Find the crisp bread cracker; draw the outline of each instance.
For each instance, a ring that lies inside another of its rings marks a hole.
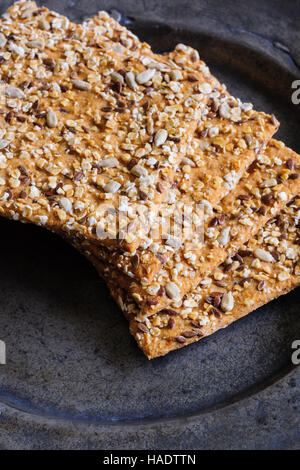
[[[267,286],[267,295],[262,293],[266,287],[264,284],[266,282],[264,274],[254,274],[253,281],[248,277],[248,281],[244,282],[248,275],[246,265],[242,271],[240,267],[241,260],[239,258],[238,266],[234,266],[237,261],[226,263],[225,266],[232,266],[229,273],[232,279],[236,273],[242,278],[243,283],[243,291],[246,295],[243,306],[236,302],[235,309],[240,308],[237,314],[233,313],[229,315],[224,315],[214,307],[212,307],[211,300],[207,303],[209,309],[213,308],[216,312],[209,315],[209,318],[214,317],[219,322],[218,326],[212,325],[210,327],[197,323],[199,315],[198,309],[192,308],[186,305],[185,312],[181,314],[177,311],[174,317],[174,312],[170,313],[159,313],[145,320],[145,323],[136,322],[136,320],[131,320],[131,329],[141,347],[149,358],[165,354],[171,350],[177,348],[194,341],[201,336],[210,334],[217,329],[225,326],[241,316],[249,312],[249,308],[255,304],[256,308],[260,305],[292,288],[298,282],[299,278],[290,276],[289,280],[285,278],[286,271],[281,269],[282,259],[276,263],[276,272],[273,277],[276,279],[276,275],[281,276],[280,280],[281,284],[276,288],[271,289]],[[124,309],[124,299],[129,296],[127,291],[123,291],[120,297],[116,284],[112,283],[111,288],[113,294]],[[217,283],[223,283],[220,279],[221,275],[227,277],[228,269],[224,267],[225,273],[222,273],[223,266],[215,271],[213,281]],[[124,45],[129,46],[131,40],[126,33],[126,28],[119,28],[125,32]],[[293,235],[289,235],[288,244],[288,249],[296,251],[293,245]],[[191,326],[190,323],[186,325],[184,315],[189,314],[195,324]],[[263,232],[267,233],[271,225],[275,224],[279,225],[278,217],[275,222],[269,223]],[[256,288],[257,296],[253,295],[250,287],[256,280]],[[236,291],[238,291],[239,284],[234,284],[230,285],[230,280],[227,284],[227,293],[229,287],[233,286]],[[193,293],[187,295],[187,299],[183,300],[187,305],[190,297]],[[270,267],[265,263],[264,269],[270,273]],[[218,290],[225,292],[225,288],[218,285]],[[166,322],[164,328],[159,328],[162,322]],[[251,272],[258,268],[256,258],[256,267],[253,266]],[[284,225],[281,218],[280,229],[283,229]],[[203,287],[198,287],[201,293],[206,289]],[[157,334],[157,330],[161,331],[156,340],[155,334]],[[247,293],[249,296],[250,302],[246,303]],[[257,237],[256,243],[261,244],[261,240]],[[249,253],[245,261],[250,262]],[[250,240],[247,247],[249,247],[254,240]],[[262,242],[263,246],[266,238],[264,235]],[[209,293],[215,293],[215,291],[207,289]],[[133,304],[132,308],[136,311],[137,307]],[[100,260],[94,259],[96,265]],[[126,313],[132,318],[132,313]],[[108,282],[112,281],[109,275]],[[282,214],[285,219],[287,214]],[[255,243],[251,246],[254,250]],[[125,38],[129,41],[125,44]],[[200,296],[196,289],[196,295]],[[167,324],[167,332],[164,331]],[[226,318],[221,321],[222,316]],[[201,333],[198,331],[201,326]],[[206,315],[203,319],[207,320]],[[172,329],[172,335],[169,333]],[[299,253],[297,244],[296,248]],[[243,251],[245,256],[246,250]],[[149,335],[151,337],[148,342]],[[164,335],[162,340],[162,333]],[[287,222],[291,225],[290,221]],[[244,286],[247,286],[246,290]],[[148,321],[150,324],[146,324]],[[175,325],[173,326],[174,321]]]
[[[112,79],[112,70],[122,82],[119,66],[125,61],[124,55],[106,49],[107,39],[102,41],[91,32],[72,24],[64,17],[36,7],[33,2],[23,2],[9,9],[9,14],[4,15],[2,44],[4,52],[1,69],[3,74],[5,92],[20,97],[8,99],[3,110],[3,121],[1,171],[0,175],[2,186],[1,213],[5,216],[44,225],[53,230],[65,230],[70,234],[97,240],[98,214],[99,205],[115,204],[118,197],[115,193],[103,191],[108,185],[107,191],[116,191],[116,185],[126,186],[126,181],[135,187],[135,180],[120,156],[120,160],[114,157],[114,145],[119,145],[126,134],[125,129],[128,123],[127,112],[134,112],[124,105],[130,104],[135,92],[128,90],[123,101],[116,98],[115,84],[116,76]],[[143,55],[139,64],[135,57],[131,66],[143,71]],[[186,78],[184,86],[191,92],[191,77],[185,69]],[[253,145],[256,151],[265,142],[255,137]],[[104,71],[101,77],[105,86],[102,91],[99,81],[99,70]],[[108,153],[103,159],[99,152],[99,140],[102,144],[101,150]],[[73,60],[78,54],[86,57],[79,63]],[[269,132],[273,133],[277,124],[271,121]],[[11,76],[12,60],[18,72]],[[172,165],[162,170],[166,176],[174,162],[172,154]],[[154,96],[153,101],[157,107],[161,100]],[[111,125],[117,115],[117,130]],[[159,64],[163,64],[161,56],[155,56]],[[101,119],[105,122],[105,129],[101,130]],[[116,240],[100,241],[108,245]],[[193,108],[193,101],[189,100],[187,106]],[[255,127],[260,129],[263,123],[257,122]],[[130,151],[126,143],[126,160]],[[173,65],[167,65],[170,69],[169,74],[173,71]],[[156,91],[155,84],[152,79],[152,88]],[[109,56],[112,64],[106,65]],[[116,101],[118,108],[111,109]],[[89,90],[77,90],[86,86]],[[160,263],[159,258],[155,256],[155,262]],[[72,69],[71,80],[68,69]],[[23,71],[28,62],[30,67]],[[248,111],[248,120],[252,112]],[[186,122],[182,114],[181,121]],[[14,35],[9,34],[13,28]],[[56,109],[58,99],[60,106]],[[156,161],[158,156],[154,151]]]
[[[211,274],[208,274],[201,284],[185,296],[182,306],[177,309],[167,309],[148,318],[141,319],[139,309],[126,289],[121,288],[121,284],[114,281],[123,275],[93,256],[88,257],[107,284],[112,295],[123,311],[130,323],[130,330],[142,350],[149,359],[164,355],[171,351],[187,345],[213,333],[218,330],[227,326],[263,305],[299,286],[300,282],[300,235],[299,231],[300,209],[300,198],[298,197],[265,225],[259,231],[255,237],[242,246],[236,256],[228,259]]]
[[[111,253],[108,254],[110,260],[113,260],[113,262],[117,262],[117,259],[118,255],[115,255]],[[183,58],[187,56],[186,55],[187,49],[181,46],[179,49],[183,51],[184,51],[184,53],[181,61],[184,62]],[[191,61],[192,63],[196,63],[197,62],[197,58],[193,58]],[[148,264],[149,266],[149,259],[146,259],[145,264],[145,265]],[[153,300],[153,296],[152,295],[150,301],[152,304]],[[135,294],[138,296],[139,294],[136,290]],[[217,169],[218,167],[217,163],[215,167]],[[153,306],[151,306],[151,310],[153,311]],[[154,309],[155,311],[157,307],[155,305]],[[190,57],[192,57],[192,53],[191,52]],[[124,28],[120,28],[121,30],[123,29],[124,31]],[[119,268],[120,266],[121,262],[120,264],[119,262]],[[96,250],[94,253],[96,254]],[[112,22],[114,23],[113,19]]]
[[[247,242],[267,221],[284,207],[286,203],[298,194],[300,190],[300,156],[280,142],[272,140],[264,153],[256,161],[231,193],[223,199],[217,207],[208,209],[208,217],[204,224],[204,243],[186,256],[178,254],[164,266],[150,285],[144,285],[126,275],[126,288],[139,306],[143,315],[150,316],[166,307],[177,308],[182,304],[183,296],[198,285],[205,277],[207,273],[212,271],[228,257],[236,253],[241,245]],[[96,256],[92,246],[84,241],[80,247],[103,261],[110,262],[108,258]]]
[[[176,175],[176,187],[170,193],[170,200],[185,201],[185,204],[204,202],[215,206],[229,191],[234,188],[244,172],[255,158],[258,152],[263,149],[275,130],[270,123],[268,129],[265,124],[267,115],[249,110],[250,104],[243,105],[229,94],[210,73],[208,68],[194,49],[181,44],[176,47],[174,51],[165,55],[169,60],[192,72],[197,71],[203,73],[209,83],[215,83],[215,87],[210,99],[208,112],[203,116],[202,122],[187,151],[187,156],[183,159],[181,169]],[[94,255],[108,260],[128,275],[138,280],[150,283],[163,265],[178,249],[176,244],[172,247],[163,239],[155,239],[149,234],[144,240],[139,250],[132,255],[117,251],[107,251],[101,248],[92,248]],[[119,47],[122,53],[125,47],[136,52],[144,45],[132,33],[109,16],[104,11],[86,22],[85,26],[93,30],[98,34],[114,41],[113,48]],[[135,223],[133,233],[138,230]],[[147,229],[151,229],[150,223]]]
[[[189,205],[203,204],[207,206],[216,206],[228,192],[233,191],[245,171],[257,156],[258,151],[264,148],[275,130],[271,122],[262,132],[260,115],[258,118],[238,124],[229,124],[226,120],[214,118],[207,118],[207,125],[214,129],[218,120],[218,129],[224,129],[224,134],[218,136],[218,140],[209,136],[201,140],[193,139],[193,143],[197,149],[194,155],[197,159],[197,166],[186,163],[188,159],[193,164],[192,156],[185,158],[181,171],[176,172],[175,179],[176,186],[169,192],[170,208],[180,202]],[[101,257],[107,257],[125,273],[141,281],[150,283],[163,265],[166,260],[178,252],[178,247],[168,244],[168,239],[154,238],[149,234],[144,240],[139,249],[132,254],[121,251],[107,251],[99,246],[94,246],[94,255]],[[240,150],[239,146],[245,146],[244,137],[251,135],[256,143],[258,135],[260,140],[254,149]],[[233,153],[224,151],[226,145],[233,146]],[[223,139],[223,147],[218,150],[212,150]],[[200,146],[206,150],[200,151]],[[151,223],[148,229],[152,229]],[[255,127],[256,131],[252,133]]]
[[[205,80],[202,73],[195,73],[192,81],[189,72],[182,69],[180,81],[170,80],[170,75],[180,68],[163,57],[151,53],[148,47],[146,66],[143,49],[139,57],[116,53],[110,47],[106,48],[107,40],[55,13],[39,7],[33,2],[20,2],[9,8],[0,21],[0,68],[2,89],[0,147],[1,158],[0,179],[0,208],[3,216],[44,225],[53,230],[62,230],[111,246],[119,246],[117,239],[99,240],[97,228],[102,220],[100,209],[109,205],[117,208],[120,195],[126,198],[129,206],[145,199],[154,202],[163,199],[162,183],[166,187],[172,183],[174,172],[196,127],[207,97],[200,89]],[[128,167],[129,162],[138,158],[138,164],[134,171]],[[124,247],[128,249],[135,247],[136,239]],[[152,160],[144,159],[145,151]],[[177,91],[171,89],[176,81]]]

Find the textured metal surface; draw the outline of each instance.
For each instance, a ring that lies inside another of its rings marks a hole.
[[[7,365],[0,368],[0,448],[94,448],[117,449],[122,448],[171,449],[233,448],[296,448],[300,446],[299,424],[299,370],[293,370],[290,360],[292,340],[300,338],[299,293],[294,292],[276,301],[211,337],[166,357],[148,362],[138,350],[128,331],[127,324],[94,271],[81,256],[55,236],[38,228],[0,220],[1,239],[0,254],[0,338],[7,344]],[[54,1],[42,2],[78,22],[102,9],[117,9],[124,14],[123,18],[140,37],[150,42],[156,50],[169,50],[178,42],[184,42],[196,47],[218,77],[227,83],[230,91],[244,100],[254,102],[256,108],[275,113],[282,123],[278,136],[299,152],[299,112],[290,100],[292,80],[299,77],[300,55],[299,2],[259,1],[139,1]],[[0,2],[1,12],[12,2]]]

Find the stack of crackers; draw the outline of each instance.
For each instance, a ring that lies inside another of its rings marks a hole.
[[[149,360],[189,344],[226,326],[264,304],[296,287],[299,283],[300,156],[272,137],[280,126],[275,117],[253,109],[252,105],[232,96],[212,74],[194,49],[180,44],[170,53],[158,55],[123,26],[103,12],[81,25],[74,24],[65,17],[38,6],[33,2],[21,1],[10,7],[0,20],[0,72],[1,76],[0,131],[0,210],[1,216],[43,226],[68,240],[92,262],[129,321],[130,331]]]

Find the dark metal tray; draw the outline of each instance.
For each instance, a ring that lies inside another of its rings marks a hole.
[[[228,328],[182,350],[149,362],[138,349],[128,332],[128,326],[92,267],[75,251],[57,237],[41,229],[1,219],[0,272],[0,338],[7,343],[7,365],[0,365],[0,448],[71,448],[134,449],[299,448],[299,395],[300,375],[291,362],[292,342],[300,337],[299,292],[294,292],[262,308]],[[170,50],[180,41],[194,46],[216,75],[227,84],[232,94],[254,103],[255,107],[276,115],[282,123],[277,136],[299,153],[299,110],[291,101],[291,82],[299,77],[300,47],[299,27],[300,5],[297,1],[190,1],[57,1],[40,2],[78,22],[102,9],[127,14],[120,19],[158,51]],[[1,13],[12,2],[1,1]]]

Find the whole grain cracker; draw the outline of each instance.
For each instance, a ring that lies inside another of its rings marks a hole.
[[[179,65],[191,73],[195,71],[203,73],[207,81],[213,88],[210,95],[209,106],[203,114],[203,119],[187,151],[187,156],[183,159],[180,171],[176,175],[175,188],[170,192],[169,201],[179,200],[187,204],[204,202],[214,206],[235,186],[246,169],[255,158],[258,152],[263,149],[274,132],[277,125],[273,116],[269,117],[263,114],[252,111],[249,103],[243,104],[230,95],[226,90],[211,74],[205,63],[201,61],[197,52],[192,48],[179,44],[174,51],[165,55],[170,61]],[[172,248],[162,239],[157,240],[152,238],[143,227],[140,238],[145,238],[139,250],[132,255],[127,255],[119,251],[106,252],[103,248],[92,248],[93,253],[99,257],[103,256],[131,277],[150,283],[168,258],[172,256],[177,250],[177,244]],[[108,43],[113,39],[112,48],[118,47],[121,53],[126,46],[135,55],[144,45],[128,30],[104,12],[99,12],[96,16],[86,22],[85,26],[108,39]],[[151,223],[144,222],[141,226],[151,229]],[[135,227],[135,233],[139,228]]]
[[[116,208],[121,194],[128,200],[128,205],[144,200],[144,194],[151,201],[160,200],[164,196],[157,188],[158,183],[171,184],[173,172],[197,123],[207,97],[196,88],[204,82],[203,75],[197,74],[197,84],[190,81],[189,73],[183,70],[178,92],[171,89],[169,75],[179,67],[152,53],[144,46],[138,58],[118,53],[106,47],[107,40],[55,13],[39,7],[33,2],[19,2],[8,9],[1,19],[1,61],[0,68],[2,89],[0,151],[0,199],[1,215],[43,225],[54,230],[62,230],[109,245],[119,246],[115,237],[99,241],[97,228],[101,220],[101,208],[109,205]],[[127,164],[138,156],[145,175],[141,178],[131,172]],[[148,159],[140,155],[141,149],[156,160],[158,165],[148,165]],[[133,89],[126,78],[128,73],[134,76],[137,84]],[[125,247],[132,250],[139,241],[134,240]],[[166,134],[165,142],[155,136]],[[153,131],[147,131],[150,117]],[[148,61],[144,60],[144,47],[147,52]]]
[[[186,250],[182,249],[172,259],[168,260],[164,266],[150,284],[142,284],[127,276],[126,281],[126,288],[139,306],[143,315],[150,316],[165,308],[177,308],[181,306],[183,296],[202,281],[208,272],[212,271],[228,257],[234,255],[242,245],[256,233],[271,217],[276,215],[300,190],[300,156],[280,142],[272,140],[268,146],[264,154],[260,155],[249,171],[241,180],[233,191],[222,200],[219,206],[207,208],[208,213],[204,225],[204,243],[191,252],[188,244]],[[94,251],[93,246],[83,242],[80,248],[109,263],[109,257],[105,258],[106,254],[102,253],[101,257],[97,256],[98,249]]]
[[[218,330],[227,326],[263,305],[295,288],[300,285],[300,198],[296,197],[292,202],[260,229],[256,236],[243,245],[235,256],[228,259],[212,273],[207,275],[203,283],[186,295],[182,305],[178,310],[168,308],[148,318],[140,317],[140,310],[126,289],[114,280],[120,280],[120,273],[93,256],[89,258],[106,282],[112,295],[129,321],[130,325],[130,330],[142,350],[149,359],[161,356],[206,337]]]

